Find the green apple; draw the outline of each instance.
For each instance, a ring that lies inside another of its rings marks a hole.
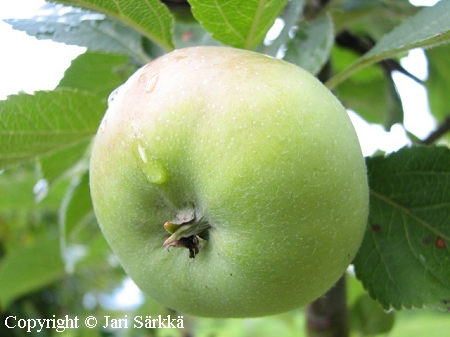
[[[157,59],[140,69],[121,87],[111,95],[109,107],[96,135],[91,159],[90,183],[95,212],[103,233],[127,273],[145,293],[167,307],[186,314],[214,317],[253,317],[280,313],[306,304],[326,292],[342,275],[354,257],[361,242],[368,214],[368,188],[365,164],[357,137],[346,111],[335,97],[312,75],[292,64],[254,52],[222,47],[195,47],[173,51]]]

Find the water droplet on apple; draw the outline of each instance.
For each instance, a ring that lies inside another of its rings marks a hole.
[[[150,93],[154,91],[155,88],[158,81],[158,75],[153,75],[153,76],[149,78],[146,85],[145,90],[146,93]]]
[[[104,132],[107,124],[107,120],[106,115],[102,120],[102,121],[99,128],[100,132]]]
[[[163,184],[167,179],[167,173],[166,169],[161,162],[159,158],[150,155],[147,150],[143,147],[141,143],[138,143],[137,148],[138,154],[141,160],[141,167],[149,182],[157,184]]]
[[[120,86],[113,91],[111,93],[108,98],[108,106],[113,102],[119,91],[122,86]]]

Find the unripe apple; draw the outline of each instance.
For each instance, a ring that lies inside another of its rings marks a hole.
[[[280,313],[304,305],[322,295],[340,278],[355,255],[361,242],[368,214],[368,189],[365,165],[357,137],[346,111],[335,97],[312,75],[292,64],[254,52],[222,47],[195,47],[175,51],[156,59],[139,70],[110,97],[110,104],[96,136],[91,159],[90,183],[95,212],[103,233],[127,273],[144,292],[166,306],[182,313],[213,317],[253,317]]]

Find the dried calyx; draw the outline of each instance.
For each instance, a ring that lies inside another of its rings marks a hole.
[[[199,252],[200,248],[206,245],[206,240],[200,236],[203,233],[211,226],[206,221],[197,218],[194,207],[178,212],[176,220],[165,223],[163,227],[172,235],[164,241],[163,245],[169,249],[171,247],[183,247],[189,249],[189,258],[194,258]]]

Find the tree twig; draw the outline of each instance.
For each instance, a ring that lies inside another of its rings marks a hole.
[[[342,47],[352,50],[361,55],[363,55],[375,46],[376,42],[372,38],[368,37],[363,37],[357,36],[346,30],[345,30],[337,35],[335,39],[336,43]],[[423,85],[423,81],[418,78],[414,75],[409,72],[399,64],[400,63],[393,59],[388,59],[378,62],[388,74],[392,74],[393,71],[397,71],[409,77],[418,83]]]
[[[432,144],[441,137],[448,132],[450,132],[450,113],[443,122],[439,125],[437,129],[432,132],[427,138],[420,142],[423,144],[426,145],[430,145]]]
[[[306,311],[306,321],[307,337],[348,337],[349,333],[348,326],[348,318],[346,302],[346,280],[344,275],[326,294],[309,304]]]

